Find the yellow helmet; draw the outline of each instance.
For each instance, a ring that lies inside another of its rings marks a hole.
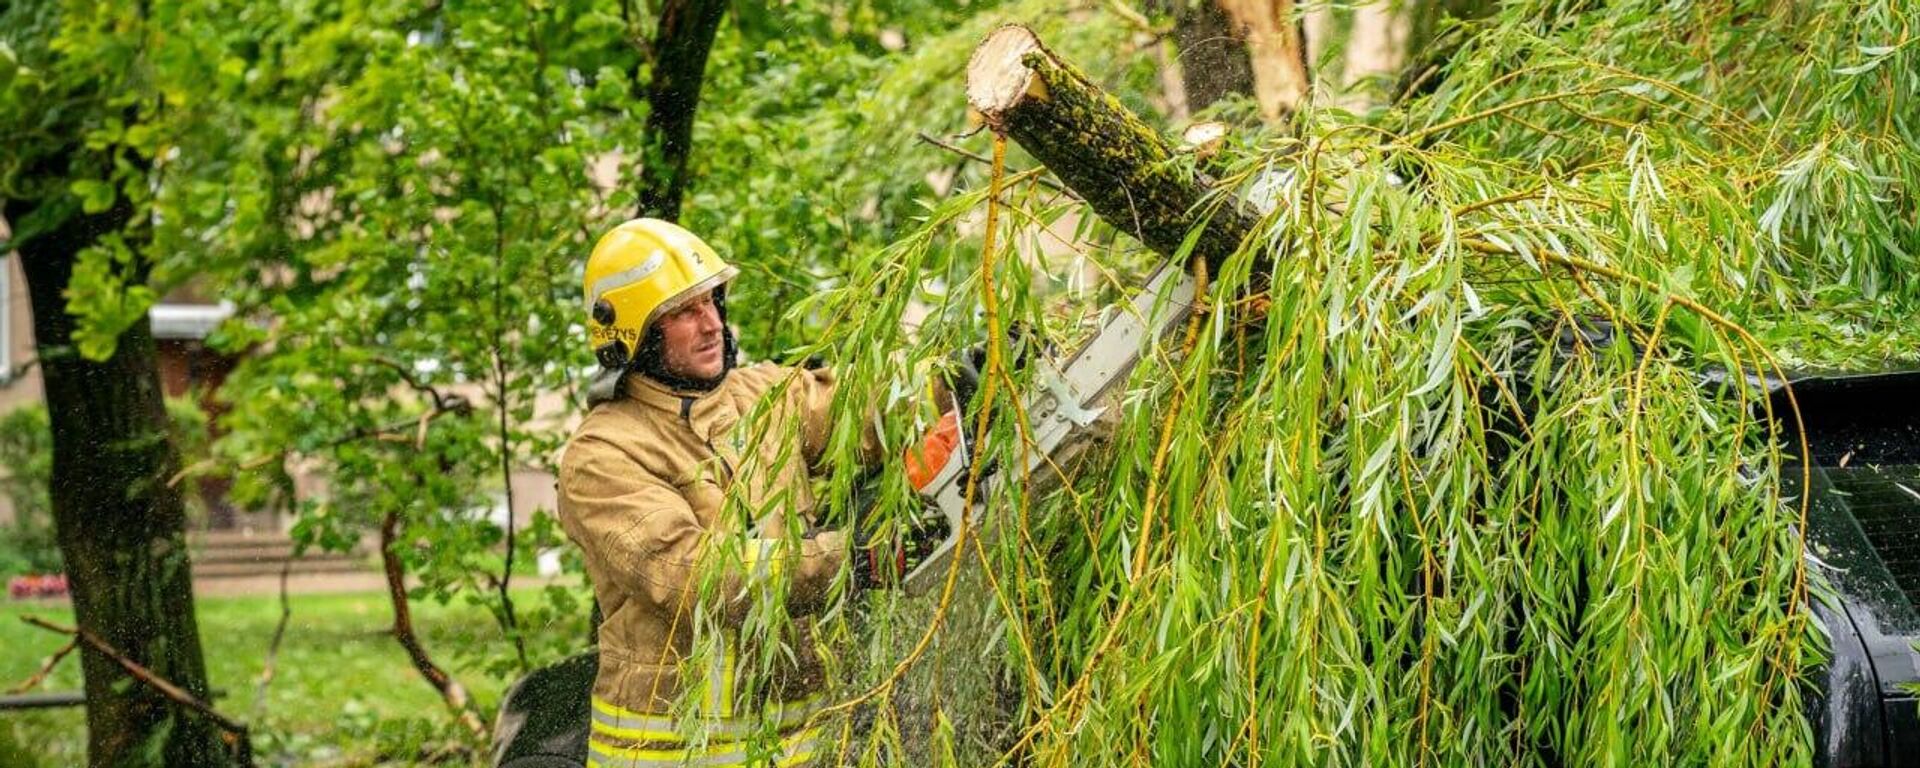
[[[584,278],[585,299],[589,310],[589,333],[594,353],[604,368],[625,369],[633,360],[652,321],[688,300],[711,291],[735,277],[739,270],[725,263],[711,247],[694,234],[676,224],[653,218],[638,218],[618,225],[599,239],[587,261]]]

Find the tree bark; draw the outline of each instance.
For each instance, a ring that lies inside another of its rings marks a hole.
[[[666,0],[662,5],[652,49],[652,75],[648,81],[647,100],[650,107],[645,128],[645,145],[639,182],[639,214],[677,222],[687,183],[687,166],[692,147],[692,130],[704,77],[704,69],[720,22],[728,5],[724,0]]]
[[[1341,102],[1343,107],[1357,112],[1387,103],[1409,52],[1407,48],[1416,0],[1387,1],[1377,0],[1355,6],[1342,77],[1344,84]]]
[[[1197,111],[1231,94],[1255,95],[1254,70],[1244,26],[1231,16],[1220,0],[1173,0],[1175,7],[1174,41],[1178,49],[1186,105],[1190,111]]]
[[[66,565],[76,623],[145,668],[202,701],[209,691],[196,619],[181,499],[167,481],[177,469],[178,457],[169,438],[150,325],[143,320],[122,333],[111,357],[99,362],[84,359],[73,346],[74,319],[66,311],[66,293],[78,254],[104,234],[124,231],[133,220],[133,207],[124,200],[99,214],[68,213],[62,222],[15,242],[24,267],[53,443],[51,500],[58,541]],[[147,765],[227,766],[232,759],[214,722],[179,709],[153,688],[138,683],[114,660],[89,647],[82,655],[89,741],[89,763],[98,766]],[[16,222],[51,214],[31,208],[11,218]],[[39,205],[73,204],[65,195]],[[137,282],[146,278],[137,268],[125,279]]]
[[[1304,41],[1305,34],[1300,22],[1293,19],[1295,0],[1219,0],[1230,18],[1246,30],[1248,56],[1252,62],[1253,92],[1265,119],[1271,121],[1287,117],[1298,111],[1307,99],[1311,82]]]
[[[1030,28],[1010,24],[993,31],[974,52],[966,73],[969,104],[996,133],[1010,137],[1047,166],[1106,221],[1164,255],[1179,256],[1190,233],[1205,223],[1193,242],[1189,257],[1205,259],[1212,274],[1220,274],[1222,266],[1254,230],[1256,218],[1230,191],[1215,188],[1211,179],[1193,169],[1156,131],[1042,45]],[[1266,271],[1255,265],[1256,280]]]

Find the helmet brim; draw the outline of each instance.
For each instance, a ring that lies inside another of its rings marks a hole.
[[[723,269],[708,277],[689,286],[656,306],[642,324],[642,333],[652,326],[656,319],[672,312],[698,297],[709,293],[713,290],[729,282],[739,274],[738,268],[728,264]]]

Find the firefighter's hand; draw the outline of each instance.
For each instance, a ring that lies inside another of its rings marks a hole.
[[[955,397],[955,402],[963,406],[970,404],[988,367],[988,343],[983,341],[974,345],[954,351],[948,358],[948,365],[939,383]],[[1039,355],[1053,355],[1056,350],[1051,342],[1025,323],[1016,322],[1008,326],[1002,350],[1007,356],[1005,360],[1007,369],[1017,371],[1030,366]]]
[[[904,578],[928,558],[948,536],[948,527],[944,518],[933,518],[892,534],[856,542],[852,557],[854,586],[861,590],[877,588],[887,589],[899,587]]]

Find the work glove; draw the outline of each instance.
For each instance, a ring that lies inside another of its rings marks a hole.
[[[988,343],[984,341],[954,351],[949,357],[949,363],[940,382],[962,407],[970,407],[983,377],[987,371]],[[1054,353],[1054,345],[1025,323],[1015,322],[1007,327],[1003,351],[1009,370],[1018,371],[1032,364],[1038,355],[1050,355]],[[944,409],[948,403],[942,403]]]
[[[877,540],[870,537],[861,537],[852,551],[853,584],[858,589],[889,589],[898,587],[906,576],[927,559],[947,537],[949,527],[944,519],[935,517]]]

